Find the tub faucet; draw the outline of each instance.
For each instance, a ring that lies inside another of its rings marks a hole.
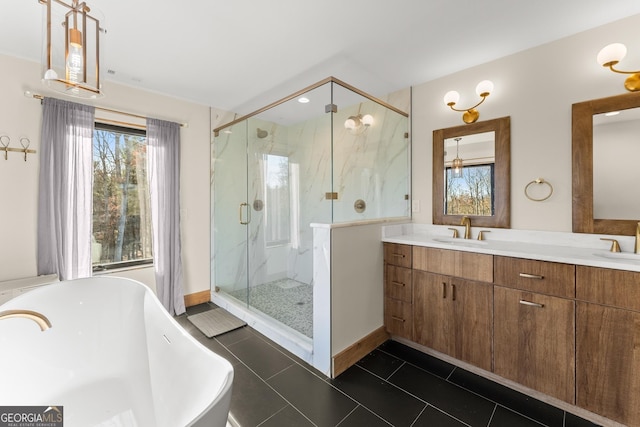
[[[18,317],[26,318],[32,320],[37,323],[41,330],[44,331],[52,327],[51,323],[46,316],[40,313],[34,311],[28,310],[8,310],[0,312],[0,320],[9,318]]]
[[[461,221],[460,225],[461,225],[465,226],[464,239],[470,239],[471,237],[471,231],[470,229],[471,225],[471,221],[469,217],[468,216],[464,216]]]
[[[635,238],[635,246],[634,251],[636,254],[640,254],[640,222],[637,223]]]

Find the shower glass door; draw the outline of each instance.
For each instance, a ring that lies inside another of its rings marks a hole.
[[[326,198],[326,193],[332,193],[332,156],[331,112],[325,113],[325,107],[331,101],[331,84],[326,84],[303,94],[310,102],[302,104],[295,98],[274,107],[221,131],[214,141],[214,168],[213,219],[214,229],[213,248],[214,260],[213,265],[216,288],[243,303],[258,316],[263,316],[294,335],[311,339],[313,322],[313,231],[310,223],[332,223],[331,200]]]
[[[246,293],[248,284],[247,233],[247,225],[249,212],[247,204],[248,179],[247,162],[247,122],[241,122],[222,131],[214,138],[212,177],[214,184],[212,188],[212,224],[213,228],[211,273],[215,284],[215,291],[234,297],[244,305],[248,304]]]

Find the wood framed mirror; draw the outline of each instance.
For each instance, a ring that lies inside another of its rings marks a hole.
[[[640,220],[640,200],[637,189],[640,179],[639,159],[640,155],[640,146],[637,142],[640,137],[640,92],[635,92],[573,104],[572,109],[572,232],[623,235],[634,235],[637,224]],[[616,112],[620,114],[610,118],[611,122],[603,123],[602,115]]]
[[[433,131],[433,223],[443,225],[459,225],[463,216],[470,217],[472,226],[500,228],[510,228],[510,117],[495,119]],[[462,158],[463,163],[461,181],[457,186],[458,195],[451,189],[455,186],[453,178],[452,149],[456,157]],[[475,144],[482,144],[482,148],[470,146],[466,141],[471,141]],[[487,154],[488,147],[493,146],[493,156]],[[469,190],[473,187],[484,187],[481,191]],[[482,205],[481,209],[470,205]],[[483,178],[488,173],[490,178]]]

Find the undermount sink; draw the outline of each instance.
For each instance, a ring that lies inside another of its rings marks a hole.
[[[640,261],[640,254],[630,253],[626,252],[612,252],[609,251],[605,252],[598,252],[593,255],[605,258],[612,259],[627,260]]]
[[[487,245],[487,241],[481,240],[477,240],[458,238],[451,238],[443,237],[441,238],[433,238],[433,240],[437,242],[457,245],[468,246],[482,246]]]

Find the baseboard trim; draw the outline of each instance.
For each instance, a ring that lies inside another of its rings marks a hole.
[[[191,294],[185,295],[184,298],[186,307],[189,307],[205,303],[210,301],[210,289],[205,291],[198,292]]]
[[[390,338],[390,336],[383,326],[380,327],[343,350],[332,358],[332,378],[336,377],[360,360],[363,357],[372,351]]]

